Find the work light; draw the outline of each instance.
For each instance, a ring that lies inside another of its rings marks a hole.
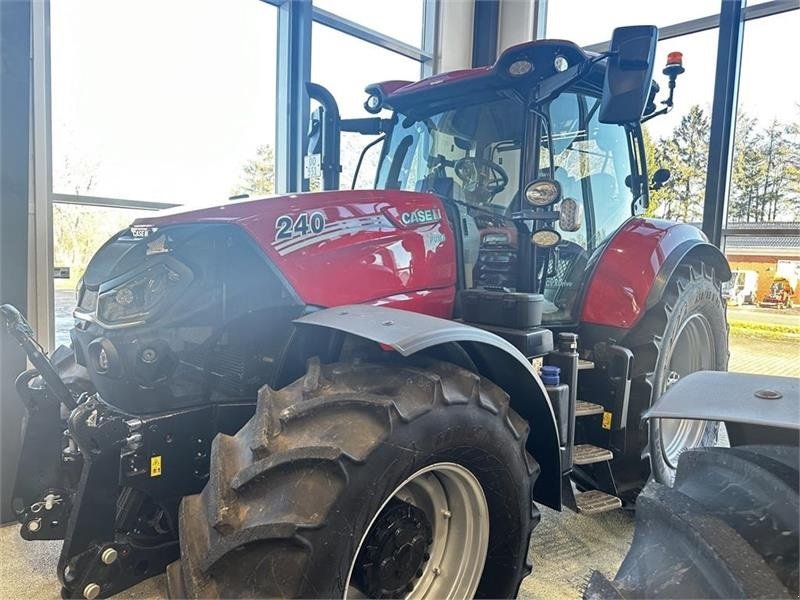
[[[525,196],[528,202],[533,205],[539,207],[545,207],[550,205],[559,200],[561,192],[560,185],[557,181],[549,179],[538,179],[529,184],[525,190]]]
[[[561,237],[559,233],[553,229],[546,228],[535,231],[532,235],[531,240],[533,244],[540,247],[549,248],[556,246],[561,241]]]

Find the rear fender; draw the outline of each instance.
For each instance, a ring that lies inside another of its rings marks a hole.
[[[677,268],[689,260],[698,260],[713,267],[718,278],[726,282],[731,276],[730,268],[723,254],[707,240],[700,230],[691,225],[660,220],[635,217],[628,220],[614,235],[604,248],[587,286],[581,316],[581,323],[627,330],[635,326],[647,310],[659,301],[667,284]]]
[[[463,366],[469,365],[481,375],[503,388],[511,397],[511,407],[531,424],[531,433],[526,447],[539,464],[541,472],[534,489],[534,498],[542,504],[557,509],[561,507],[561,487],[560,444],[553,410],[543,384],[527,359],[508,342],[489,332],[456,322],[398,309],[361,305],[352,305],[315,311],[294,321],[300,329],[313,327],[339,331],[390,347],[405,358],[423,351],[442,351]],[[456,359],[460,351],[464,360]],[[297,362],[298,356],[294,356],[292,362]]]
[[[668,283],[678,267],[690,261],[703,263],[712,267],[715,275],[720,281],[728,281],[731,276],[731,270],[725,255],[715,246],[700,239],[690,239],[683,242],[670,253],[660,268],[647,297],[646,311],[659,302]]]

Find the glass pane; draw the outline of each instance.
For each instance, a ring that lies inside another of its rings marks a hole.
[[[379,188],[432,192],[492,215],[509,213],[519,190],[521,151],[525,116],[523,103],[518,98],[502,98],[486,102],[458,107],[434,114],[427,114],[415,119],[401,115],[391,134],[388,149],[380,168]]]
[[[671,173],[671,177],[661,190],[651,192],[649,215],[678,221],[698,223],[702,220],[709,142],[711,106],[713,98],[718,33],[716,29],[659,42],[656,55],[655,79],[662,88],[656,99],[657,107],[667,96],[667,78],[660,73],[668,52],[683,51],[685,72],[677,78],[673,111],[649,120],[643,128],[648,159],[648,171],[652,174],[657,168],[667,168]]]
[[[416,61],[342,33],[314,22],[312,32],[312,81],[328,88],[337,100],[342,118],[371,117],[362,106],[367,97],[364,91],[367,85],[387,80],[404,80],[415,81],[420,78],[420,63]],[[341,154],[343,169],[340,180],[340,188],[350,189],[358,158],[363,148],[377,137],[344,132],[341,141]],[[360,186],[373,187],[379,152],[367,151],[357,182]],[[342,68],[342,65],[353,65],[353,68]],[[383,113],[381,117],[388,117],[389,113]]]
[[[312,0],[315,6],[349,20],[417,47],[421,47],[422,43],[424,0],[404,0],[400,3],[396,0]]]
[[[616,0],[612,2],[593,0],[548,0],[546,36],[552,39],[568,39],[582,46],[610,40],[614,28],[629,25],[654,25],[662,27],[697,18],[713,15],[720,12],[721,0],[696,0],[692,2],[660,2],[636,0]]]
[[[792,39],[800,29],[800,9],[780,15],[750,21],[745,24],[734,151],[724,250],[735,275],[722,288],[728,304],[727,314],[730,326],[730,370],[798,377],[800,373],[800,347],[797,343],[800,326],[800,251],[797,241],[800,230],[800,191],[796,170],[800,160],[800,79],[781,75],[774,67],[781,50],[781,40]]]
[[[142,215],[151,213],[147,211],[54,203],[53,208],[53,255],[54,267],[69,267],[69,278],[58,278],[54,279],[55,297],[55,337],[56,345],[69,343],[69,330],[73,324],[72,311],[75,305],[77,285],[84,272],[89,261],[96,251],[113,235],[128,226],[133,220]]]
[[[53,190],[60,193],[191,204],[223,201],[239,189],[244,166],[258,155],[259,148],[274,144],[276,49],[276,8],[258,0],[243,0],[232,4],[223,0],[152,2],[85,0],[78,2],[55,2],[51,3],[53,163]]]

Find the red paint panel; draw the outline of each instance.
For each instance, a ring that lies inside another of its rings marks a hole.
[[[389,101],[391,104],[391,98],[399,95],[411,94],[443,84],[447,84],[483,76],[492,73],[492,66],[484,66],[475,68],[452,71],[432,76],[421,80],[398,88],[391,91],[389,95]]]
[[[323,306],[379,301],[438,316],[451,317],[457,279],[454,235],[447,220],[440,200],[431,194],[386,190],[357,190],[302,194],[229,204],[223,206],[136,220],[135,225],[161,226],[178,223],[221,221],[237,223],[248,232],[281,271],[305,303]],[[279,217],[296,223],[303,218],[304,231],[293,230],[286,239],[279,239]],[[325,227],[315,232],[308,230],[315,212],[324,215]]]
[[[421,313],[442,318],[452,318],[453,302],[455,294],[455,287],[430,290],[424,290],[408,293],[398,294],[370,302],[373,306],[383,306]]]
[[[694,226],[654,219],[632,218],[622,226],[605,248],[588,285],[581,317],[581,322],[625,328],[632,328],[644,314],[646,300],[658,273],[669,254],[682,242],[694,239],[706,240],[703,233]]]

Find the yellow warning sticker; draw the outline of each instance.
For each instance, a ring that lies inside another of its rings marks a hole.
[[[161,455],[151,456],[150,463],[150,477],[156,477],[162,474],[162,459]]]
[[[602,418],[602,428],[607,430],[611,430],[612,418],[612,413],[604,410]]]

